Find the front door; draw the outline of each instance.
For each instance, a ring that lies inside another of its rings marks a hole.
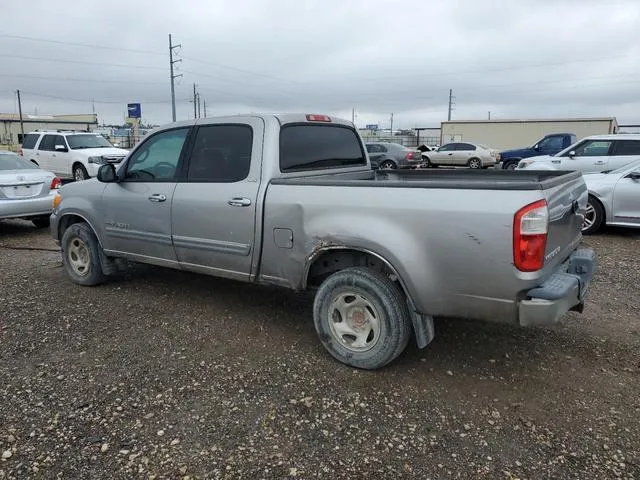
[[[561,157],[551,157],[551,163],[560,170],[579,171],[584,173],[595,172],[601,172],[610,169],[609,162],[613,141],[611,140],[604,140],[590,139],[582,142],[574,148],[572,156],[568,153]]]
[[[194,133],[193,149],[188,162],[185,182],[177,185],[173,198],[172,235],[178,260],[184,269],[244,280],[249,279],[256,242],[255,235],[256,215],[261,172],[264,125],[262,119],[247,117],[232,124],[213,122],[199,125]]]
[[[432,163],[442,165],[455,165],[454,155],[456,146],[455,142],[441,146],[436,152],[432,153],[430,157]]]
[[[123,179],[117,183],[108,183],[103,193],[102,203],[104,210],[105,250],[119,253],[129,258],[155,264],[172,266],[176,264],[176,257],[171,238],[171,206],[186,139],[190,127],[184,127],[161,131],[149,137],[132,153],[120,175]]]
[[[615,187],[613,201],[614,221],[632,224],[640,226],[640,179],[632,178],[632,174],[640,175],[640,167],[633,172],[621,178],[617,183]]]

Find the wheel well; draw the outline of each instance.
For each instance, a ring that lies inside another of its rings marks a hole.
[[[77,167],[75,166],[80,166],[86,170],[86,168],[81,162],[77,161],[75,161],[72,166],[72,171]]]
[[[66,215],[61,218],[58,224],[58,239],[61,240],[66,230],[72,225],[76,223],[87,223],[85,219],[77,215],[69,214],[71,215]]]
[[[588,195],[589,199],[593,199],[594,201],[598,203],[602,210],[603,214],[603,224],[606,223],[607,219],[607,214],[606,209],[604,205],[600,199],[594,195],[590,193]]]
[[[395,272],[384,260],[373,254],[361,251],[348,249],[332,249],[322,253],[315,259],[308,269],[308,273],[306,277],[306,287],[317,287],[330,275],[344,269],[358,266],[369,268],[389,276],[395,281],[400,282]]]

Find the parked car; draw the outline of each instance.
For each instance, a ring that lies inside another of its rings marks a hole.
[[[380,368],[399,356],[413,334],[422,349],[434,338],[433,315],[495,321],[529,326],[554,323],[570,309],[581,310],[594,266],[593,250],[578,250],[588,191],[579,172],[454,172],[446,170],[372,170],[362,142],[351,122],[322,115],[254,115],[188,120],[156,129],[137,146],[117,170],[112,163],[101,166],[96,179],[64,185],[53,205],[51,234],[61,246],[64,267],[71,281],[85,286],[100,284],[116,271],[120,258],[255,283],[276,285],[296,290],[315,289],[313,318],[321,343],[337,359],[356,368]]]
[[[435,151],[422,153],[423,159],[426,165],[435,167],[440,166],[465,166],[475,169],[485,168],[495,165],[497,156],[497,152],[483,145],[458,142],[446,144],[440,147]]]
[[[43,228],[48,227],[54,196],[60,186],[60,179],[50,172],[42,170],[35,164],[12,152],[0,152],[0,219],[17,218],[31,220],[36,227]]]
[[[388,142],[367,142],[366,149],[373,168],[385,169],[408,168],[414,168],[420,165],[422,162],[421,152],[416,149],[410,149],[399,144]]]
[[[50,131],[46,132],[31,132],[26,135],[22,147],[22,155],[29,160],[47,170],[51,171],[60,177],[79,181],[95,176],[100,165],[107,163],[119,164],[129,152],[123,149],[115,147],[103,135],[84,132],[63,132]]]
[[[582,230],[584,234],[591,234],[596,232],[604,225],[611,225],[640,228],[640,158],[618,169],[600,173],[583,175],[589,192],[588,203]]]
[[[576,136],[571,133],[556,133],[547,135],[533,144],[533,146],[503,151],[498,154],[498,164],[495,168],[510,169],[515,169],[520,161],[527,158],[543,155],[553,155],[567,148],[576,142]]]
[[[533,157],[519,162],[517,170],[558,170],[571,171],[576,170],[584,173],[599,172],[617,169],[633,161],[640,156],[640,134],[615,134],[613,135],[602,135],[586,137],[578,142],[555,155]]]

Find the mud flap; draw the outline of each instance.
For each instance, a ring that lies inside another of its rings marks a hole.
[[[417,346],[421,349],[425,348],[435,337],[435,333],[433,317],[420,314],[414,311],[412,315],[412,320]]]

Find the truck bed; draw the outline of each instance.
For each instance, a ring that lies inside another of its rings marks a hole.
[[[397,170],[385,171],[375,170],[363,172],[332,174],[313,176],[279,178],[273,179],[271,183],[276,185],[348,186],[402,188],[435,188],[485,190],[546,190],[579,178],[581,172],[561,171],[522,171],[500,170],[463,170],[418,169],[414,170]]]

